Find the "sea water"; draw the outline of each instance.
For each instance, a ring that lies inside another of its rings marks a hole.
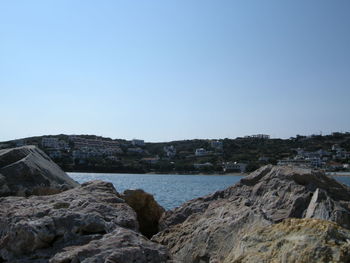
[[[152,194],[158,203],[166,209],[172,209],[180,205],[189,200],[209,194],[219,190],[222,190],[238,182],[243,176],[239,175],[188,175],[166,174],[114,174],[92,173],[68,173],[72,178],[80,183],[93,180],[101,180],[111,182],[118,192],[122,193],[125,189],[142,189],[147,192]],[[335,176],[336,179],[345,184],[350,185],[350,177],[344,176]]]
[[[209,194],[226,188],[234,184],[240,180],[243,176],[231,175],[192,175],[148,174],[114,174],[92,173],[68,173],[70,177],[80,183],[93,180],[101,180],[111,182],[119,193],[121,193],[127,189],[142,189],[147,192],[152,194],[158,203],[166,209],[171,209],[176,207],[189,200]]]

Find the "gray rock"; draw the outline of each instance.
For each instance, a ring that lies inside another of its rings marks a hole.
[[[0,150],[0,196],[21,196],[54,194],[78,186],[78,183],[73,180],[64,172],[41,150],[34,146],[24,146],[22,147]]]
[[[132,262],[137,263],[144,263],[142,262],[152,263],[171,262],[169,254],[166,248],[149,240],[140,234],[128,229],[118,227],[112,232],[103,236],[101,239],[92,241],[85,245],[77,247],[75,246],[66,248],[64,252],[56,254],[49,262],[52,263],[80,262],[85,263],[96,262],[115,263],[128,263]]]
[[[6,197],[0,198],[0,261],[11,262],[47,262],[57,253],[59,253],[71,246],[78,247],[86,245],[92,241],[104,238],[106,234],[112,233],[113,231],[122,227],[127,229],[133,233],[138,230],[138,224],[135,213],[132,208],[127,205],[124,200],[119,197],[112,184],[100,181],[94,181],[83,184],[79,187],[54,195],[44,196],[32,196],[28,198],[20,197]]]
[[[223,262],[233,248],[239,245],[243,237],[257,228],[266,226],[280,222],[287,218],[315,218],[334,221],[345,228],[349,228],[350,208],[350,188],[327,176],[322,172],[290,167],[276,167],[269,165],[262,168],[244,178],[237,184],[222,191],[200,198],[192,200],[177,208],[164,214],[160,223],[163,230],[151,239],[167,246],[176,259],[182,262]]]

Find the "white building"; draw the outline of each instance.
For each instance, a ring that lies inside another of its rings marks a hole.
[[[245,136],[245,138],[250,138],[265,139],[270,139],[270,135],[262,134],[255,134],[257,135]]]
[[[42,140],[42,146],[45,148],[49,148],[58,149],[59,147],[59,139],[54,137],[43,137]]]
[[[105,148],[99,151],[103,154],[109,156],[117,154],[121,154],[123,153],[122,149],[118,147],[113,147],[115,148]]]
[[[176,148],[172,145],[170,146],[164,146],[164,148],[163,149],[167,157],[171,158],[175,156],[176,154]]]
[[[350,152],[348,152],[343,149],[342,150],[338,150],[334,156],[333,155],[334,159],[344,159],[342,160],[350,158]]]
[[[195,152],[195,156],[204,156],[208,154],[206,150],[203,148],[198,148],[200,149],[196,149]]]
[[[223,168],[224,172],[234,172],[238,171],[242,173],[244,173],[246,170],[247,164],[243,163],[231,162],[227,162],[223,164]]]
[[[137,146],[144,146],[145,145],[144,140],[137,139],[133,139],[132,141],[132,145]]]

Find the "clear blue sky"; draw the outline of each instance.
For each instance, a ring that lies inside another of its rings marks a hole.
[[[148,141],[163,141],[198,138],[232,138],[249,134],[264,133],[283,138],[298,134],[327,133],[334,131],[350,131],[350,0],[297,0],[289,1],[273,0],[208,1],[204,0],[144,1],[92,1],[82,0],[32,1],[2,0],[0,4],[0,108],[1,112],[0,141],[43,134],[92,134],[125,139],[139,138]]]

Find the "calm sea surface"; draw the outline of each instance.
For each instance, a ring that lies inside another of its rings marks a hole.
[[[142,189],[154,195],[154,197],[160,205],[167,209],[171,209],[176,207],[189,200],[224,189],[238,182],[242,176],[235,176],[227,175],[223,176],[211,175],[185,175],[141,174],[113,174],[91,173],[68,173],[72,178],[80,183],[93,180],[100,180],[112,182],[118,192],[122,193],[125,189]]]
[[[179,175],[143,174],[113,174],[91,173],[68,173],[72,178],[80,183],[93,180],[100,180],[112,182],[118,192],[122,193],[125,189],[142,189],[149,193],[153,194],[158,203],[168,210],[176,207],[189,200],[212,193],[218,190],[221,190],[238,182],[243,177],[238,175],[227,175],[223,176],[213,175]],[[350,177],[342,176],[336,176],[335,178],[343,183],[350,185]]]

